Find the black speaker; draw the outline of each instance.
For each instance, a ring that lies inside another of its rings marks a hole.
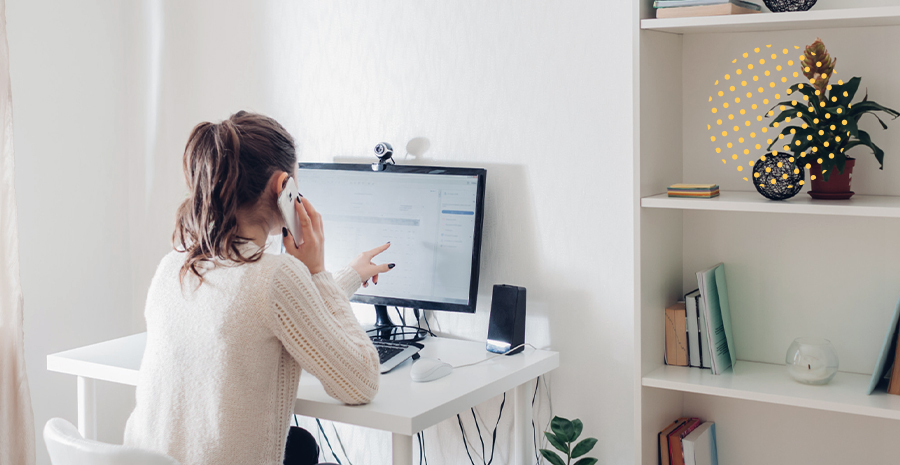
[[[511,349],[524,343],[526,310],[526,288],[509,285],[494,285],[486,347],[488,351],[496,353],[505,353]],[[508,354],[520,353],[525,347],[520,347]]]

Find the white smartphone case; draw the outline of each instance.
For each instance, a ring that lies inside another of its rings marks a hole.
[[[278,199],[278,205],[284,220],[285,225],[292,236],[294,241],[295,247],[299,247],[303,242],[301,228],[294,204],[298,198],[298,191],[297,186],[293,178],[289,177],[284,188],[281,192]]]

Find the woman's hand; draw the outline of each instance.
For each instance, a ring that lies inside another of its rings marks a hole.
[[[374,284],[377,284],[379,273],[387,272],[396,266],[393,263],[389,264],[376,265],[371,261],[374,257],[383,252],[390,247],[390,242],[360,254],[351,261],[350,265],[360,276],[363,283],[363,287],[367,287],[370,278]]]
[[[321,216],[307,199],[298,196],[295,206],[301,228],[303,242],[299,248],[295,247],[293,238],[287,228],[283,228],[283,241],[286,251],[306,265],[312,275],[325,270],[324,263],[324,237],[322,220]]]

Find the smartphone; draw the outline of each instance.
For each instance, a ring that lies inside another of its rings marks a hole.
[[[278,198],[278,206],[284,220],[286,227],[293,237],[295,247],[299,247],[303,243],[302,232],[294,203],[298,201],[298,189],[293,177],[289,177]]]

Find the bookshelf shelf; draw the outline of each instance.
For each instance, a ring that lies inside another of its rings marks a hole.
[[[751,32],[828,28],[866,27],[900,25],[900,7],[896,6],[881,7],[829,9],[821,9],[802,12],[768,13],[681,18],[647,19],[641,20],[641,29],[681,34]]]
[[[820,200],[812,199],[803,192],[794,198],[784,201],[774,201],[766,199],[756,192],[723,191],[718,198],[709,199],[669,198],[666,193],[641,198],[641,206],[645,208],[658,208],[692,210],[774,213],[825,215],[900,218],[900,197],[892,196],[876,196],[856,195],[846,201]]]
[[[709,370],[682,367],[664,366],[655,370],[642,379],[643,386],[671,390],[732,398],[866,416],[900,420],[900,396],[892,396],[882,391],[869,396],[865,394],[871,376],[839,372],[829,384],[824,386],[811,386],[800,384],[791,379],[783,365],[738,361],[734,369],[721,375],[712,375]]]
[[[764,463],[895,463],[895,448],[883,438],[900,437],[900,397],[881,392],[866,396],[870,376],[841,372],[828,386],[807,386],[792,381],[782,364],[760,363],[783,360],[783,351],[797,334],[830,338],[838,348],[843,369],[860,374],[871,370],[898,293],[900,248],[895,239],[900,223],[877,218],[900,218],[899,171],[863,166],[853,179],[868,185],[867,193],[890,195],[856,195],[846,201],[817,201],[803,192],[789,201],[771,201],[758,194],[750,183],[726,182],[716,199],[667,198],[665,186],[694,179],[721,179],[724,167],[708,164],[709,139],[698,124],[710,116],[708,102],[710,79],[735,69],[726,63],[762,44],[808,45],[819,36],[854,76],[864,76],[869,95],[886,95],[885,101],[897,102],[896,76],[900,76],[900,62],[884,58],[885,48],[900,41],[900,0],[820,0],[811,11],[804,12],[656,19],[651,0],[640,0],[636,20],[639,42],[634,68],[640,86],[633,110],[636,114],[635,227],[636,267],[635,338],[638,351],[634,377],[636,420],[641,441],[636,464],[658,464],[658,433],[675,418],[692,415],[716,422],[722,433],[718,458],[721,463],[747,464]],[[698,286],[694,273],[720,261],[727,263],[734,336],[744,357],[731,372],[715,377],[706,370],[664,366],[661,355],[665,350],[664,309]],[[893,127],[879,135],[886,147],[900,148],[900,133]],[[755,214],[697,214],[701,211],[761,213]],[[790,63],[784,72],[800,71]],[[878,130],[874,120],[865,123]]]

